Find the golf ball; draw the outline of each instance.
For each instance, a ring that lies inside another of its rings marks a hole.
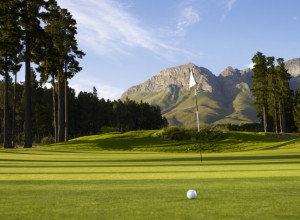
[[[187,191],[187,198],[190,199],[195,199],[197,196],[197,194],[195,190],[190,189],[190,190]]]

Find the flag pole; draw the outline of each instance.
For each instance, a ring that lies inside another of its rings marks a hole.
[[[200,130],[199,119],[198,107],[197,98],[197,90],[198,84],[195,80],[196,83],[195,88],[196,104],[196,108],[197,124],[199,136],[199,143],[200,157],[201,163],[202,161],[202,150],[200,136],[201,138],[200,134]],[[192,72],[194,78],[194,68],[195,68],[194,66]]]

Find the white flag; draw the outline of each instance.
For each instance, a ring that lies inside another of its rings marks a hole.
[[[190,88],[196,85],[196,82],[192,72],[190,72],[190,76],[189,87]]]

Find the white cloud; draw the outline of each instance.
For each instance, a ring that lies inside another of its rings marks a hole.
[[[181,17],[180,20],[177,25],[177,30],[175,33],[181,36],[185,35],[186,33],[186,29],[190,26],[200,21],[200,17],[197,11],[195,10],[191,7],[186,7],[188,8],[184,8],[181,13]]]
[[[71,86],[74,90],[75,89],[77,96],[80,91],[83,91],[92,92],[94,86],[97,89],[99,98],[103,98],[113,100],[119,99],[124,91],[124,89],[118,88],[99,82],[99,80],[87,78],[82,76],[78,76],[73,78],[70,80],[70,88]]]
[[[246,65],[246,69],[247,68],[253,69],[253,68],[255,64],[254,63],[250,63]]]
[[[227,10],[230,12],[234,4],[235,4],[237,0],[229,0],[227,3]]]
[[[172,46],[157,38],[154,32],[141,27],[137,18],[127,11],[129,6],[123,4],[116,0],[58,0],[60,5],[65,8],[67,8],[72,13],[78,24],[78,39],[80,44],[93,49],[101,55],[114,57],[115,52],[126,55],[131,55],[131,50],[134,48],[142,48],[168,58],[174,55],[172,53],[190,53],[186,51]]]
[[[233,7],[233,5],[238,1],[236,0],[224,0],[225,8],[226,6],[226,11],[221,18],[221,21],[223,21],[228,15],[231,11]]]

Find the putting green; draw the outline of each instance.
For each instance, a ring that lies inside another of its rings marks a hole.
[[[49,148],[6,150],[0,150],[0,219],[300,219],[300,147],[295,147],[272,150],[251,151],[232,153],[216,153],[204,154],[204,161],[200,162],[199,155],[192,153],[166,153],[122,151],[79,151],[47,147]],[[189,188],[197,191],[198,197],[193,200],[187,200],[186,193]]]

